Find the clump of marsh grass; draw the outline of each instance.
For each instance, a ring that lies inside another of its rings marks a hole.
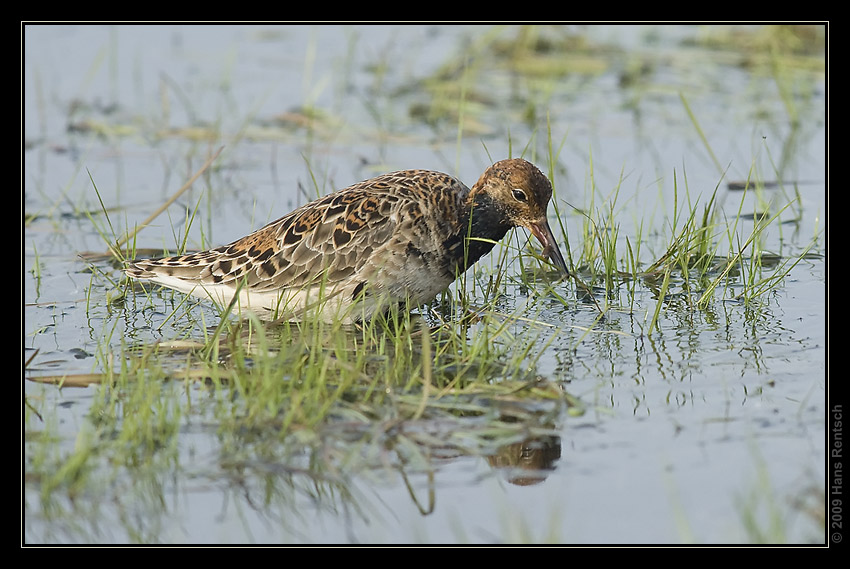
[[[791,223],[796,223],[802,214],[798,182],[783,182],[777,170],[778,181],[765,181],[752,169],[746,183],[729,182],[722,188],[726,172],[722,169],[685,97],[681,96],[681,101],[707,153],[718,167],[721,176],[705,199],[692,198],[687,176],[673,171],[672,212],[667,221],[667,239],[661,245],[661,252],[648,261],[644,257],[649,244],[656,250],[660,232],[642,220],[636,220],[637,233],[623,236],[619,220],[622,210],[617,204],[623,177],[601,203],[597,203],[597,192],[594,184],[592,153],[589,164],[592,189],[587,206],[576,210],[580,215],[578,250],[567,249],[566,255],[581,277],[574,275],[577,293],[594,291],[603,304],[597,304],[601,314],[618,305],[619,291],[626,290],[628,311],[641,310],[636,300],[645,288],[657,299],[654,308],[646,308],[648,330],[656,330],[668,299],[681,299],[692,310],[704,310],[718,298],[756,305],[780,286],[793,268],[803,259],[820,257],[814,250],[819,242],[821,230],[817,232],[809,243],[791,255],[781,255],[765,249],[767,234],[777,232],[781,235],[789,221],[786,214],[792,213]],[[740,203],[730,216],[725,206],[729,197],[740,191]],[[753,212],[747,209],[750,198],[754,198]],[[793,185],[795,191],[789,195],[784,188]],[[566,229],[562,226],[565,242],[569,242]],[[550,157],[553,156],[550,134]],[[652,239],[646,236],[651,229]]]
[[[775,208],[772,202],[764,208],[773,212],[747,216],[744,206],[747,196],[744,191],[738,208],[731,217],[724,212],[719,195],[721,184],[717,183],[705,202],[691,200],[685,176],[685,191],[680,190],[679,178],[674,170],[673,179],[673,213],[669,223],[669,236],[662,253],[648,262],[641,259],[641,249],[632,245],[644,241],[640,235],[622,238],[615,220],[615,204],[618,193],[616,188],[609,200],[597,210],[596,220],[585,214],[583,247],[578,261],[593,284],[605,291],[604,298],[613,298],[622,284],[628,283],[629,306],[634,310],[640,283],[652,291],[657,301],[654,308],[648,311],[648,330],[656,329],[666,301],[674,296],[683,299],[692,310],[706,309],[718,296],[718,291],[724,291],[719,297],[754,304],[782,285],[783,280],[799,262],[814,255],[813,250],[819,239],[817,235],[797,253],[783,256],[764,249],[768,231],[781,230],[783,223],[782,213],[794,209],[796,197]],[[674,295],[671,288],[674,284],[678,288]]]

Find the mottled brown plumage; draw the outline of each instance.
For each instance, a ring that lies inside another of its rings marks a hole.
[[[364,320],[396,303],[419,304],[430,301],[515,226],[527,227],[540,241],[548,258],[567,275],[567,268],[546,220],[546,210],[553,190],[549,181],[533,164],[521,159],[508,159],[490,166],[471,189],[447,174],[423,170],[408,170],[385,174],[344,188],[307,204],[251,234],[228,245],[206,251],[174,257],[136,261],[127,267],[128,275],[227,305],[239,288],[238,308],[253,310],[261,317],[296,319],[317,310],[325,320]]]

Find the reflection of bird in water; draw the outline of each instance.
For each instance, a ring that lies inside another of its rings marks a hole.
[[[561,453],[560,437],[553,436],[532,439],[500,447],[497,453],[486,458],[492,467],[505,471],[508,482],[516,485],[525,486],[537,484],[545,480],[547,476],[547,472],[555,469],[555,462],[560,459]]]

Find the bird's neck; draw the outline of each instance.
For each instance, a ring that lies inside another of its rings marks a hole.
[[[464,245],[463,250],[457,264],[461,270],[466,270],[494,247],[495,243],[502,239],[513,226],[498,209],[495,203],[486,193],[469,194],[465,204],[458,228],[458,236]]]

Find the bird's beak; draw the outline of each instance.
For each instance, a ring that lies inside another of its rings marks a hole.
[[[546,218],[544,217],[536,222],[529,224],[527,227],[543,246],[543,253],[549,260],[567,276],[569,276],[569,272],[564,258],[559,249],[555,238]]]

